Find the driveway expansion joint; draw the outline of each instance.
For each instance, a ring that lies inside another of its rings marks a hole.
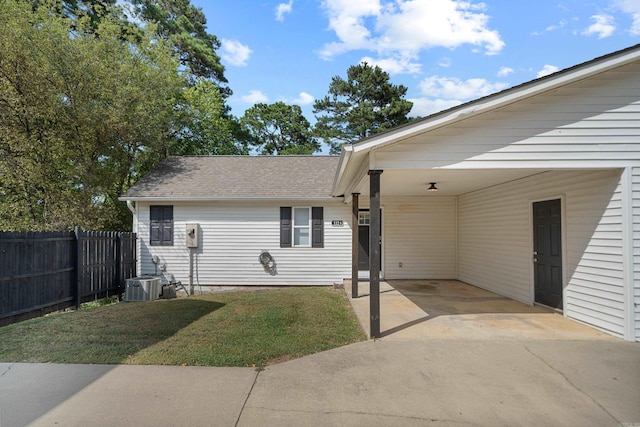
[[[253,381],[253,382],[249,391],[236,420],[234,427],[237,427],[239,423],[245,408],[254,388],[257,382],[258,377],[260,374],[264,369],[257,369],[255,370],[256,374]]]
[[[15,365],[11,364],[7,366],[6,370],[4,370],[4,371],[0,373],[0,378],[7,374],[12,368]]]
[[[256,409],[274,412],[293,413],[318,414],[331,415],[335,414],[356,415],[369,415],[377,417],[382,417],[394,419],[400,419],[446,423],[452,423],[458,425],[477,427],[483,427],[483,425],[471,422],[449,419],[441,419],[437,418],[386,414],[382,413],[359,411],[314,411],[295,409],[280,409],[257,406],[250,406],[251,409]]]

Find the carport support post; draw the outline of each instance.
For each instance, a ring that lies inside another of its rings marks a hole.
[[[380,203],[380,176],[383,170],[370,170],[368,174],[370,178],[370,224],[369,229],[370,237],[369,241],[370,249],[369,253],[370,257],[370,338],[380,338],[380,332],[380,263],[381,259],[380,248],[380,234],[381,226]]]
[[[358,276],[359,244],[359,193],[352,193],[352,298],[358,298]]]

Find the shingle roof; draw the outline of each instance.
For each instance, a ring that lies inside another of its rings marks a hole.
[[[330,198],[332,186],[339,160],[338,156],[187,156],[167,158],[148,174],[143,177],[121,197],[122,201],[147,198],[186,200],[243,199],[307,199]]]

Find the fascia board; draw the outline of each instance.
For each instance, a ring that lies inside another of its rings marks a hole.
[[[349,162],[334,189],[334,195],[343,195],[346,197],[355,187],[354,180],[360,181],[361,180],[357,177],[362,174],[362,170],[364,169],[365,175],[369,168],[368,153],[360,153],[354,154],[350,154]]]
[[[341,147],[341,154],[335,176],[331,194],[334,196],[338,196],[342,193],[339,192],[339,186],[344,174],[344,173],[348,166],[353,150],[352,145],[346,145]]]
[[[282,200],[293,201],[297,200],[304,201],[328,201],[340,199],[340,197],[329,196],[327,197],[291,197],[269,198],[265,198],[237,197],[233,198],[229,197],[223,198],[201,197],[125,197],[119,197],[118,200],[123,201],[146,202],[230,202],[234,201],[241,202],[274,202]]]

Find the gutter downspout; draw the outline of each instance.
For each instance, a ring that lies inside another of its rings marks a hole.
[[[134,203],[130,200],[126,200],[126,204],[128,208],[132,213],[133,218],[132,219],[132,232],[137,234],[138,228],[137,207],[132,204]],[[142,267],[141,262],[138,256],[136,256],[137,260],[136,261],[136,275],[141,275]],[[136,238],[136,253],[139,254],[140,252],[140,244],[139,239]]]

